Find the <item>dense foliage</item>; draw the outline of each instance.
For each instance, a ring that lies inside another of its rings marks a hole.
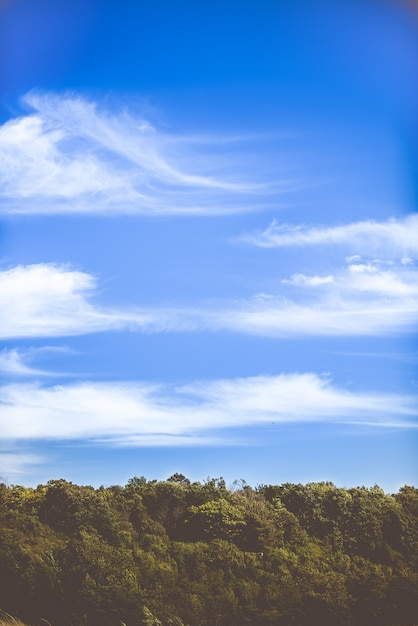
[[[407,485],[394,495],[385,494],[379,487],[343,489],[327,483],[268,485],[254,489],[241,481],[228,490],[222,478],[193,483],[177,473],[164,482],[134,477],[127,485],[95,488],[56,479],[34,488],[0,485],[0,609],[28,623],[58,626],[271,626],[306,625],[337,626],[418,625],[418,489]]]

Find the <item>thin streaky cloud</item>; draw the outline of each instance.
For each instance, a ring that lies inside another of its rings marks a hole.
[[[40,376],[44,377],[65,376],[70,375],[57,372],[35,368],[28,364],[35,359],[41,354],[47,352],[69,352],[68,349],[57,347],[45,346],[41,348],[29,348],[24,350],[15,348],[11,349],[3,349],[0,353],[0,372],[10,376]]]
[[[387,352],[369,352],[357,351],[359,352],[351,351],[327,351],[330,353],[342,355],[347,356],[367,358],[386,359],[390,359],[402,362],[407,364],[418,365],[418,353]]]
[[[301,286],[305,286],[316,287],[330,283],[334,282],[334,278],[332,275],[320,276],[307,276],[303,274],[299,273],[293,275],[288,279],[282,279],[281,283],[290,285]]]
[[[23,376],[44,375],[47,373],[24,364],[24,356],[20,350],[16,349],[9,350],[5,349],[0,352],[0,371],[4,374]]]
[[[24,475],[31,470],[34,466],[41,465],[47,461],[47,459],[40,455],[28,453],[23,453],[10,447],[10,449],[0,450],[0,482],[9,478],[17,477],[21,475]]]
[[[207,324],[211,324],[212,329],[225,330],[256,336],[285,339],[318,336],[326,337],[345,336],[376,336],[398,334],[403,331],[408,332],[413,328],[417,320],[417,314],[415,310],[392,306],[389,310],[381,305],[371,303],[365,308],[356,307],[347,309],[334,307],[333,309],[303,306],[273,300],[268,308],[254,305],[253,309],[248,308],[227,310],[213,314],[211,320],[205,320]]]
[[[110,446],[113,448],[152,448],[150,447],[167,448],[180,447],[182,448],[200,446],[224,446],[231,445],[231,441],[226,438],[216,437],[209,435],[177,435],[160,433],[162,434],[129,435],[127,436],[113,436],[106,438],[95,438],[92,443],[103,446]],[[234,434],[233,441],[234,446],[240,445],[240,437]]]
[[[337,245],[350,247],[355,254],[380,255],[386,257],[403,257],[405,265],[411,262],[410,257],[416,257],[418,253],[418,215],[411,214],[403,218],[391,219],[385,222],[367,221],[360,221],[338,226],[327,227],[281,224],[274,220],[263,232],[246,234],[239,237],[239,241],[260,247],[269,248],[281,247]]]
[[[83,440],[130,445],[158,444],[186,445],[188,440],[194,446],[198,441],[208,443],[223,439],[233,443],[237,433],[247,426],[305,422],[350,423],[373,425],[377,427],[416,428],[418,413],[416,397],[411,395],[348,391],[333,384],[328,376],[319,376],[313,373],[301,373],[222,380],[198,381],[178,387],[156,384],[126,382],[109,384],[93,382],[54,386],[42,386],[38,384],[23,384],[5,385],[0,388],[2,441],[37,440]]]
[[[7,213],[48,214],[63,213],[114,214],[124,213],[153,214],[230,214],[261,209],[270,194],[291,187],[294,183],[285,180],[272,184],[263,179],[263,167],[245,161],[236,140],[228,142],[229,150],[225,150],[225,144],[219,146],[218,153],[204,143],[171,136],[158,130],[147,121],[124,112],[111,112],[96,104],[71,94],[64,95],[33,93],[27,95],[22,102],[32,110],[29,114],[9,120],[0,129],[0,212]]]

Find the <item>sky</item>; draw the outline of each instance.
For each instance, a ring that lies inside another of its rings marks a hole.
[[[223,476],[228,485],[242,478],[252,485],[328,481],[344,487],[378,485],[393,493],[405,484],[418,484],[418,394],[418,11],[412,2],[390,0],[200,1],[2,0],[0,14],[0,479],[8,484],[34,485],[58,478],[95,486],[125,484],[133,475],[162,480],[179,471],[194,481]]]

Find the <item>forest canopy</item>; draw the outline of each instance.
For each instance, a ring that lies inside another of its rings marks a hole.
[[[240,480],[229,489],[222,478],[210,478],[202,482],[192,482],[181,474],[175,474],[163,482],[134,476],[125,486],[96,487],[76,485],[65,480],[52,480],[35,488],[0,484],[0,610],[28,624],[60,626],[244,626],[328,625],[333,626],[411,626],[418,623],[418,489],[406,485],[395,494],[387,494],[379,487],[338,488],[331,482],[251,486]]]

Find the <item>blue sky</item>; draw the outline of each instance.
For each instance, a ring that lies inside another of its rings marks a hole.
[[[0,4],[0,240],[1,416],[0,475],[6,482],[32,485],[59,477],[85,484],[123,484],[135,474],[163,480],[178,470],[194,480],[223,475],[229,484],[242,477],[251,484],[328,480],[347,486],[379,484],[389,492],[417,481],[418,171],[418,16],[411,3],[390,1],[176,2],[9,0]]]

